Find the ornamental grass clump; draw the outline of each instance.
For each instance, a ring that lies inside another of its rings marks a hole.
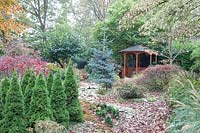
[[[60,75],[61,74],[56,74],[56,76],[54,78],[52,87],[51,92],[51,104],[53,115],[56,121],[57,122],[64,125],[67,129],[69,125],[69,115],[68,111],[66,107],[66,95],[64,91],[64,87],[62,85],[62,81]]]
[[[16,72],[14,72],[11,82],[11,84],[6,96],[5,108],[3,112],[3,119],[0,125],[1,125],[0,132],[3,133],[25,133],[25,127],[24,110],[24,99],[21,88],[20,87],[18,79],[18,76]]]
[[[81,105],[78,98],[79,94],[78,96],[78,87],[77,83],[73,69],[71,61],[68,64],[68,68],[66,74],[64,82],[64,86],[66,97],[66,107],[68,110],[70,117],[70,121],[78,122],[82,122],[83,120],[83,114]]]
[[[50,103],[50,99],[48,95],[48,91],[46,85],[43,74],[41,73],[40,73],[36,80],[35,86],[33,90],[30,104],[30,108],[28,114],[30,116],[29,123],[32,127],[34,123],[40,120],[49,120],[53,118],[53,115],[51,109]]]

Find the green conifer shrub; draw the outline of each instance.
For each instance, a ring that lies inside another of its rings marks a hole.
[[[53,115],[51,109],[50,102],[50,98],[48,97],[48,93],[46,85],[43,74],[41,73],[40,73],[37,78],[36,81],[35,86],[33,90],[30,104],[30,108],[28,114],[30,117],[29,122],[31,126],[33,126],[35,122],[39,121],[40,120],[49,120],[53,118]]]
[[[29,81],[27,86],[25,90],[24,96],[25,100],[24,98],[25,104],[25,116],[27,119],[29,115],[28,115],[30,104],[33,91],[35,84],[36,77],[34,71],[31,71],[30,74]]]
[[[69,113],[70,121],[75,122],[82,122],[83,120],[83,116],[82,107],[78,99],[73,99],[71,104],[67,105],[67,108]]]
[[[70,121],[78,122],[82,122],[83,120],[83,115],[82,108],[78,99],[78,87],[77,83],[73,69],[71,61],[68,64],[68,68],[66,74],[64,82],[64,86],[66,97],[66,104],[70,117]]]
[[[24,73],[21,83],[21,88],[24,95],[25,91],[25,90],[28,84],[30,75],[31,75],[31,71],[32,70],[28,69],[25,71],[25,75]]]
[[[0,122],[3,118],[3,113],[5,105],[5,101],[7,92],[8,91],[10,86],[10,82],[9,78],[5,78],[3,79],[2,79],[0,87]]]
[[[53,73],[51,71],[47,78],[47,89],[49,93],[49,97],[50,96],[51,90],[53,83]]]
[[[8,90],[9,90],[10,86],[10,79],[6,77],[7,78],[2,79],[1,84],[1,88],[0,86],[1,90],[2,94],[1,93],[2,97],[1,95],[2,101],[2,103],[5,104],[6,95]]]
[[[1,126],[1,133],[25,133],[26,129],[25,128],[24,111],[24,98],[19,84],[18,77],[17,73],[15,71],[14,73],[11,81],[11,85],[10,88],[7,93],[6,97],[6,101],[5,105],[4,114]]]
[[[77,99],[78,97],[78,87],[77,83],[73,69],[71,61],[68,63],[68,66],[64,82],[65,92],[67,96],[67,101],[68,103],[66,104],[70,104],[71,103],[73,99]]]
[[[56,121],[57,122],[63,124],[67,129],[69,125],[69,114],[67,109],[66,108],[66,95],[64,91],[64,87],[62,85],[62,81],[60,75],[61,74],[56,74],[56,77],[55,75],[54,79],[51,92],[51,104],[53,115]]]
[[[4,109],[3,110],[4,106],[2,99],[2,89],[0,87],[0,121],[3,119],[3,111]],[[1,124],[2,123],[0,123],[0,124]]]

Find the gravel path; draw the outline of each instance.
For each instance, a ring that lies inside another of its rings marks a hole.
[[[70,132],[85,133],[101,133],[105,132],[105,133],[109,132],[118,133],[165,133],[167,132],[167,128],[166,121],[169,117],[170,115],[170,110],[168,106],[164,100],[163,100],[159,98],[163,95],[154,94],[150,95],[156,99],[154,101],[150,101],[146,100],[138,102],[124,101],[120,100],[116,95],[112,94],[110,94],[103,96],[96,94],[96,89],[94,89],[99,87],[95,84],[91,83],[81,82],[79,91],[80,97],[80,99],[83,99],[88,101],[92,103],[105,103],[119,109],[120,113],[120,120],[114,122],[114,126],[109,130],[102,130],[102,125],[97,125],[99,124],[87,121],[83,122],[85,123],[77,124],[75,125],[70,127]]]

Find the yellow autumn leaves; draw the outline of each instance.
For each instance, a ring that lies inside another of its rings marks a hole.
[[[19,14],[23,12],[23,10],[19,3],[15,0],[0,0],[0,33],[1,37],[3,37],[9,40],[12,38],[12,34],[15,33],[17,34],[21,32],[26,27],[18,21]]]

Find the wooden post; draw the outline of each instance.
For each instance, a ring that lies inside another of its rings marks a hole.
[[[150,65],[152,65],[152,54],[150,54]]]
[[[158,60],[157,53],[155,56],[155,61],[157,65]]]
[[[124,65],[123,74],[123,78],[127,77],[126,76],[126,69],[127,61],[126,57],[127,57],[126,53],[124,53]]]
[[[122,66],[122,55],[120,53],[120,66]]]
[[[136,73],[138,73],[138,69],[139,59],[139,53],[136,53]]]

